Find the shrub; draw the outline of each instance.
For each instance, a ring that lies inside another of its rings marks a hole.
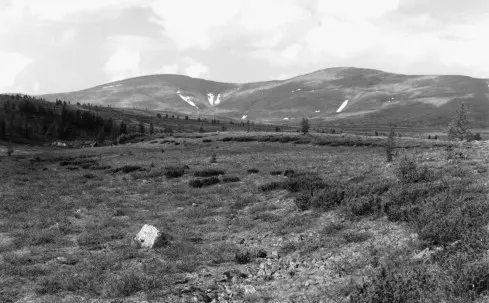
[[[277,175],[281,175],[282,173],[282,171],[278,170],[274,171],[272,171],[271,170],[270,175],[275,175],[273,176]]]
[[[205,143],[209,143],[213,141],[210,139],[203,139],[202,142]]]
[[[142,167],[137,165],[125,165],[125,166],[118,168],[112,171],[115,173],[120,172],[127,173],[125,174],[135,171],[142,171],[146,170]]]
[[[270,191],[282,189],[284,189],[285,185],[285,182],[269,182],[271,183],[267,183],[260,186],[260,190],[265,192]]]
[[[191,187],[198,188],[209,186],[216,184],[220,182],[218,178],[216,177],[209,177],[211,178],[198,179],[194,179],[188,182]]]
[[[164,175],[169,179],[178,178],[184,175],[185,173],[186,166],[170,166],[165,168]]]
[[[239,264],[246,264],[251,262],[252,258],[252,257],[251,253],[247,251],[248,252],[241,252],[236,254],[235,257],[235,261]]]
[[[343,234],[343,238],[346,242],[347,243],[359,243],[364,242],[371,238],[372,236],[370,233],[366,232],[357,232],[349,231],[351,232],[346,232]]]
[[[196,171],[194,174],[195,177],[209,177],[221,175],[225,174],[226,173],[222,170],[214,169],[203,169],[205,170]]]
[[[446,298],[446,287],[448,283],[443,277],[432,270],[426,265],[420,264],[407,264],[402,266],[383,265],[379,270],[372,280],[356,287],[350,297],[352,302],[366,303],[377,302],[443,302]]]
[[[355,216],[364,216],[373,214],[379,212],[381,209],[381,197],[377,195],[370,194],[370,195],[361,196],[349,199],[347,203],[345,203],[343,208],[346,212]]]
[[[225,176],[227,177],[223,177],[222,180],[223,183],[228,183],[239,182],[240,180],[240,178],[236,176]]]
[[[102,288],[102,296],[110,298],[117,297],[127,297],[132,295],[140,291],[146,290],[154,287],[156,283],[146,275],[133,271],[125,271],[115,274],[111,274],[104,282]]]
[[[402,158],[396,171],[396,174],[401,183],[405,183],[428,182],[434,180],[435,176],[434,172],[429,169],[426,165],[421,168],[419,168],[415,160],[406,156]]]
[[[340,184],[328,184],[324,188],[320,190],[315,194],[313,196],[311,202],[311,206],[317,209],[328,210],[340,205],[343,201],[345,197],[345,191]]]
[[[249,174],[255,174],[259,172],[259,170],[255,168],[251,168],[253,169],[248,169],[247,172]]]
[[[284,171],[284,176],[289,177],[290,177],[295,174],[295,171],[291,169],[288,169]]]

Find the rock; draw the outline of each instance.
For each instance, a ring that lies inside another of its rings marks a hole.
[[[279,254],[278,251],[272,251],[271,256],[271,258],[278,259],[279,258]]]
[[[137,235],[134,239],[137,243],[138,242],[140,247],[147,248],[152,248],[158,246],[162,241],[162,235],[160,231],[155,227],[151,225],[145,224]]]
[[[419,253],[413,256],[412,259],[415,260],[425,260],[430,259],[433,254],[442,250],[444,249],[440,247],[437,247],[432,250],[431,250],[428,248],[426,248]]]
[[[251,285],[245,285],[243,288],[244,294],[247,295],[255,294],[256,293],[256,289]]]
[[[197,207],[197,204],[196,203],[192,203],[192,207]]]

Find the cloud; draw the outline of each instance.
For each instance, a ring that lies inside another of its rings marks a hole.
[[[16,53],[9,53],[0,51],[0,91],[4,91],[14,85],[17,77],[20,73],[32,60],[20,54]]]
[[[129,0],[89,0],[79,1],[57,0],[45,0],[41,1],[35,0],[25,0],[20,2],[24,4],[24,8],[28,11],[30,15],[38,18],[42,20],[55,21],[72,21],[72,18],[78,14],[89,13],[94,13],[96,14],[105,9],[116,9],[118,10],[133,6],[141,5],[149,1]]]
[[[161,67],[157,72],[157,73],[166,74],[177,74],[179,70],[179,68],[178,64],[173,64],[169,65],[166,65]]]
[[[185,74],[193,78],[198,78],[205,77],[209,76],[209,68],[205,65],[202,64],[191,58],[185,58],[184,60],[186,65],[187,65],[184,69]]]
[[[339,1],[335,0],[318,0],[317,5],[318,13],[323,16],[325,15],[332,16],[343,19],[347,19],[362,20],[378,18],[385,14],[396,10],[400,4],[400,0],[370,0],[366,1],[360,0],[343,0]]]
[[[240,4],[238,0],[210,0],[204,1],[182,0],[177,1],[169,0],[159,0],[151,4],[152,9],[159,18],[151,20],[162,26],[164,35],[172,40],[179,49],[185,49],[194,47],[202,49],[208,49],[219,37],[221,32],[239,11]]]
[[[104,69],[106,74],[110,77],[111,81],[115,81],[120,80],[126,78],[133,77],[141,75],[140,62],[141,64],[141,57],[139,52],[121,48],[114,53],[108,60],[105,65]]]

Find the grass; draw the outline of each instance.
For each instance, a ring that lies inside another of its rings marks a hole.
[[[0,302],[14,302],[32,296],[41,301],[61,301],[73,295],[84,299],[135,300],[141,297],[177,301],[189,301],[202,290],[226,296],[216,281],[226,272],[242,285],[253,284],[257,291],[252,299],[233,289],[233,300],[259,300],[268,296],[279,302],[289,302],[293,294],[298,292],[320,301],[388,302],[404,301],[457,302],[483,301],[489,290],[485,257],[489,241],[483,231],[489,219],[487,201],[486,147],[482,144],[463,151],[467,159],[446,160],[443,142],[403,139],[401,154],[387,167],[381,139],[373,138],[312,135],[306,138],[293,134],[228,134],[212,136],[213,145],[202,143],[202,138],[186,136],[187,146],[167,144],[163,155],[160,145],[148,142],[97,148],[97,156],[88,149],[53,151],[47,148],[16,149],[16,153],[27,153],[26,158],[2,157],[0,165],[8,174],[0,175],[0,247],[2,284],[0,288]],[[168,236],[165,245],[152,249],[139,249],[130,243],[143,224],[153,224]],[[256,274],[263,262],[266,270],[278,271],[255,283],[236,272]],[[328,293],[317,292],[314,285],[305,287],[305,282],[328,280]],[[429,260],[415,260],[411,257],[423,249],[436,251]],[[207,163],[216,151],[219,146],[218,168]],[[255,167],[266,173],[248,174],[249,167]],[[279,259],[270,258],[273,251],[278,251]],[[10,245],[3,244],[8,235],[12,240]]]

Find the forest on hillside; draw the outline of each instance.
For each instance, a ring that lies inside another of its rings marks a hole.
[[[69,140],[77,138],[83,138],[99,140],[106,138],[114,139],[119,134],[121,126],[117,127],[111,117],[103,117],[94,112],[91,105],[71,105],[65,101],[59,100],[55,102],[50,102],[43,99],[30,96],[16,94],[18,95],[0,95],[0,139],[5,140],[22,143],[33,142],[43,142],[53,140]]]

